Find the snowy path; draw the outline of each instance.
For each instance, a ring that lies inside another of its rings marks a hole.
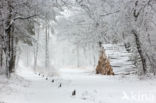
[[[137,77],[131,76],[122,78],[121,76],[104,76],[92,74],[94,73],[89,70],[77,69],[61,69],[60,72],[60,76],[58,77],[45,79],[45,77],[39,76],[35,74],[27,72],[28,73],[20,73],[26,80],[31,81],[26,85],[20,84],[11,86],[13,90],[12,92],[5,94],[1,95],[1,92],[0,95],[0,103],[4,100],[4,103],[126,103],[156,103],[156,83],[151,80],[139,80],[135,78]],[[76,89],[76,95],[72,97],[72,91]],[[61,82],[62,86],[60,88],[59,86]],[[54,79],[54,83],[50,82]]]

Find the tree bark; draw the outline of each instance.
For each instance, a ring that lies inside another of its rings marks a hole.
[[[8,11],[9,11],[7,19],[5,24],[6,26],[5,32],[4,35],[4,43],[5,41],[4,50],[5,54],[6,58],[5,56],[6,60],[6,74],[9,79],[10,75],[10,74],[13,70],[15,63],[14,52],[13,48],[14,50],[14,45],[13,41],[14,43],[13,34],[13,25],[11,21],[12,19],[12,8],[11,3],[12,2],[8,1]]]
[[[34,53],[35,51],[34,56],[34,70],[36,73],[36,69],[38,60],[38,55],[39,43],[39,29],[38,27],[37,36],[37,44],[34,46],[36,46],[35,49]]]
[[[45,39],[45,66],[47,70],[49,67],[49,35],[48,28],[48,24],[47,24],[46,23],[46,27],[45,30],[46,28],[45,34],[46,32]],[[48,20],[47,22],[48,23]]]
[[[15,67],[16,55],[16,50],[15,46],[14,42],[15,44],[14,37],[13,33],[12,32],[11,38],[11,42],[10,47],[11,45],[11,52],[10,50],[11,54],[10,57],[11,57],[9,65],[9,69],[10,73],[14,72],[15,71]]]
[[[147,66],[146,63],[146,59],[143,52],[141,44],[139,37],[139,36],[136,30],[132,30],[132,32],[135,38],[135,42],[137,47],[137,50],[139,54],[141,60],[143,72],[145,74],[147,70],[146,71]]]
[[[3,50],[1,48],[0,55],[0,65],[2,68],[3,64]]]

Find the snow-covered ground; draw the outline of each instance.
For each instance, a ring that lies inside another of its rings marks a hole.
[[[112,76],[106,76],[98,75],[94,74],[94,71],[89,69],[76,69],[62,68],[64,69],[60,69],[59,74],[58,76],[49,78],[46,81],[46,78],[41,75],[35,74],[32,72],[26,71],[18,72],[19,73],[17,74],[21,76],[12,75],[13,79],[9,80],[0,79],[0,103],[156,103],[156,84],[155,79],[152,79],[148,80],[149,79],[140,80],[135,76],[134,75],[128,76],[118,76],[120,75]],[[77,95],[73,96],[72,97],[72,93],[75,89]],[[51,81],[54,80],[54,82]],[[60,86],[61,83],[61,88]]]

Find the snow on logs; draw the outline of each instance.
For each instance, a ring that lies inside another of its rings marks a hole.
[[[96,74],[109,75],[114,75],[113,69],[112,68],[110,64],[110,62],[105,53],[105,51],[103,47],[102,46],[102,50],[101,48],[99,59],[98,64],[96,68]]]

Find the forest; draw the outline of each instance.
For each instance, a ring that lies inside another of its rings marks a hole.
[[[80,103],[131,103],[156,103],[156,20],[156,0],[0,0],[0,103]]]

